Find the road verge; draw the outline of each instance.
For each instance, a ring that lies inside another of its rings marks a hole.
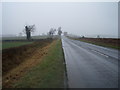
[[[61,40],[55,40],[50,46],[50,48],[49,48],[47,53],[46,56],[44,56],[39,64],[32,68],[19,80],[14,85],[15,88],[62,88],[66,87],[64,85],[64,77],[65,67],[63,63],[64,62],[64,58],[61,45]]]

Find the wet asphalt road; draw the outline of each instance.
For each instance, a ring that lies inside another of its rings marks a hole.
[[[67,38],[63,36],[62,39],[62,44],[64,52],[66,64],[68,80],[68,84],[69,88],[118,88],[118,51],[113,49],[106,48],[99,46],[98,46],[75,40],[72,40]]]

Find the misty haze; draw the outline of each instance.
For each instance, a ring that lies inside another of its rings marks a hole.
[[[120,44],[120,39],[118,35],[118,9],[119,5],[118,2],[2,2],[0,5],[0,19],[2,19],[0,23],[1,27],[0,37],[2,37],[2,42],[0,42],[1,59],[1,70],[0,74],[2,78],[0,78],[0,83],[2,88],[112,88],[114,89],[119,87],[118,76],[118,71],[119,65],[118,67]]]
[[[25,25],[34,24],[36,25],[36,32],[32,35],[41,35],[42,33],[46,34],[46,32],[48,32],[51,27],[56,28],[60,26],[62,27],[63,31],[66,31],[70,33],[70,34],[74,34],[80,36],[82,35],[96,37],[96,35],[100,35],[103,37],[118,37],[118,4],[114,2],[96,2],[78,3],[73,2],[69,3],[56,3],[52,2],[48,3],[27,3],[23,2],[19,3],[14,3],[10,2],[12,3],[3,3],[2,6],[3,9],[2,14],[2,28],[3,26],[2,33],[4,35],[18,35],[23,29]]]

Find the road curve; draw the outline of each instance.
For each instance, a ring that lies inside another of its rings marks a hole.
[[[113,49],[106,48],[99,46],[98,46],[75,40],[72,40],[67,38],[63,36],[62,39],[62,44],[64,52],[66,64],[68,80],[68,84],[69,88],[118,88],[118,51]]]

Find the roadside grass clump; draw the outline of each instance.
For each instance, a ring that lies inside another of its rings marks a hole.
[[[24,77],[22,77],[19,81],[18,80],[14,86],[16,88],[64,88],[64,72],[65,67],[63,63],[64,61],[63,53],[61,45],[61,40],[55,40],[51,45],[51,46],[48,51],[48,54],[42,58],[41,62],[36,66],[31,69],[26,73]]]

